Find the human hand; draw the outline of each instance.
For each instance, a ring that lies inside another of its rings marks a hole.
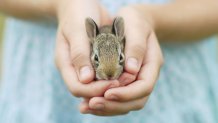
[[[99,115],[108,116],[125,114],[133,110],[138,110],[144,107],[149,95],[152,91],[156,81],[157,81],[160,69],[163,63],[163,58],[162,53],[155,34],[153,30],[153,24],[151,20],[148,15],[146,19],[133,7],[127,7],[119,11],[118,16],[124,17],[125,25],[125,31],[126,39],[125,54],[126,58],[125,71],[126,71],[119,79],[122,86],[120,87],[109,89],[105,92],[104,97],[94,97],[90,99],[83,102],[80,107],[80,111],[83,113],[90,113],[95,115]],[[136,81],[133,80],[136,78]]]
[[[88,39],[85,27],[85,18],[90,17],[94,19],[99,25],[107,23],[109,20],[107,13],[99,4],[97,0],[72,0],[74,1],[68,0],[63,0],[58,4],[57,8],[58,26],[56,46],[56,53],[55,51],[56,59],[55,57],[56,64],[67,86],[72,94],[77,97],[81,97],[88,98],[96,96],[102,96],[105,91],[109,88],[118,86],[118,81],[102,81],[92,82],[94,77],[94,72],[91,65],[90,60],[90,43]]]

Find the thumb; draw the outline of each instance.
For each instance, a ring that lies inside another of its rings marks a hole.
[[[67,39],[70,45],[70,53],[71,61],[77,73],[80,82],[81,81],[83,83],[88,83],[94,79],[94,72],[91,64],[90,57],[90,43],[85,30],[85,27],[82,28],[77,30],[69,34],[70,35],[65,36]]]
[[[126,40],[125,49],[125,55],[126,59],[125,64],[125,70],[129,73],[134,74],[132,75],[137,75],[140,69],[147,51],[148,50],[146,44],[147,46],[147,39],[150,34],[151,31],[149,26],[144,20],[138,12],[131,8],[126,8],[122,10],[117,15],[123,17],[125,24],[125,36]]]
[[[148,36],[150,32],[147,30],[141,29],[139,29],[143,27],[137,27],[133,29],[131,26],[126,24],[126,28],[125,33],[126,31],[126,42],[125,51],[126,59],[125,68],[127,71],[128,72],[135,75],[139,72],[140,69],[144,58],[146,53],[147,49],[146,41]]]
[[[140,69],[144,58],[146,53],[146,47],[147,49],[146,42],[146,33],[144,34],[140,34],[140,32],[136,33],[138,31],[134,30],[130,30],[126,31],[126,44],[125,51],[126,59],[125,68],[127,71],[128,72],[134,74],[134,75],[138,73]]]

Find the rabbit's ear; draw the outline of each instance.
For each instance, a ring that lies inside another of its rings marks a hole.
[[[112,27],[113,25],[112,30],[112,32],[118,37],[122,40],[124,37],[124,21],[122,17],[116,17],[114,21]]]
[[[91,18],[86,18],[85,27],[86,25],[86,30],[88,37],[92,39],[96,37],[99,33],[99,30],[97,25],[93,19]]]

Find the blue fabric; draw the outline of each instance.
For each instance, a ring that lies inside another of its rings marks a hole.
[[[38,23],[30,22],[9,18],[6,25],[4,53],[3,77],[0,94],[0,123],[82,123],[169,123],[218,123],[218,107],[218,62],[216,45],[217,41],[214,37],[200,41],[196,41],[196,43],[189,43],[180,45],[166,44],[161,44],[165,59],[165,64],[161,72],[159,80],[148,102],[143,110],[132,112],[127,115],[112,117],[101,117],[90,115],[84,115],[80,114],[77,107],[80,101],[69,93],[61,77],[54,64],[54,53],[56,29],[56,24],[50,23]],[[133,3],[141,2],[160,3],[164,3],[169,1],[159,0],[102,0],[102,3],[113,13],[122,6]]]

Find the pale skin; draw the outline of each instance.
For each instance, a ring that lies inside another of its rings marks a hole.
[[[143,108],[156,82],[161,67],[163,63],[163,58],[157,38],[160,41],[191,41],[196,40],[210,36],[218,32],[218,17],[217,13],[218,9],[218,4],[217,0],[179,0],[171,3],[160,5],[147,5],[149,4],[132,5],[122,8],[117,12],[117,16],[123,16],[125,23],[126,47],[125,53],[126,57],[125,71],[119,79],[120,83],[116,80],[104,82],[101,81],[93,82],[94,74],[90,61],[90,57],[89,44],[85,29],[84,21],[86,17],[90,17],[94,19],[98,25],[110,24],[113,18],[109,16],[108,12],[100,4],[97,0],[67,0],[59,1],[45,0],[41,1],[19,0],[19,4],[14,0],[0,0],[0,10],[4,12],[20,18],[29,19],[57,18],[58,22],[58,29],[56,45],[56,63],[70,92],[75,96],[84,98],[85,99],[81,104],[79,108],[82,113],[90,113],[95,115],[108,116],[125,114],[134,110],[138,110]]]

